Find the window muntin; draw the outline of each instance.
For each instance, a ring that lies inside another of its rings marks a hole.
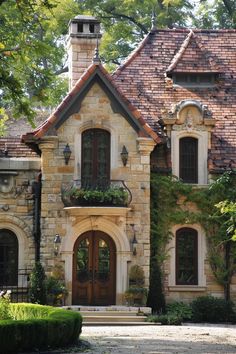
[[[179,177],[182,179],[184,183],[198,183],[198,139],[191,137],[184,137],[179,140]]]
[[[188,87],[205,87],[214,86],[216,81],[216,74],[212,73],[174,73],[173,76],[173,83],[176,85]]]
[[[198,234],[195,229],[187,228],[180,228],[176,233],[176,285],[198,285]]]
[[[81,172],[82,186],[88,188],[101,188],[105,187],[109,184],[110,178],[110,134],[108,131],[100,129],[90,129],[83,132],[82,137],[82,167]]]
[[[18,281],[18,241],[16,235],[12,231],[5,229],[1,229],[0,232],[0,285],[11,286],[17,285]]]

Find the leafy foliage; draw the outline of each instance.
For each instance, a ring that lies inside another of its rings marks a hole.
[[[30,278],[30,288],[29,293],[31,302],[43,305],[46,304],[46,295],[45,278],[46,278],[44,269],[41,263],[37,261],[32,271]]]
[[[171,226],[177,224],[189,224],[198,223],[205,229],[208,247],[208,259],[217,282],[224,287],[225,295],[226,300],[230,298],[230,284],[232,277],[236,270],[236,265],[234,261],[236,257],[236,243],[232,241],[234,237],[235,223],[236,181],[236,174],[233,172],[227,172],[210,184],[208,188],[195,188],[182,182],[171,176],[160,176],[153,174],[151,178],[151,245],[150,276],[150,285],[148,299],[148,305],[158,312],[163,311],[162,306],[156,302],[163,296],[163,276],[162,265],[167,256],[166,251],[166,245],[172,236],[170,233]],[[191,207],[195,204],[195,208]]]
[[[182,321],[187,321],[192,319],[192,309],[190,305],[182,302],[177,302],[178,301],[168,304],[166,308],[167,314],[172,315],[174,315],[182,319]]]
[[[181,325],[182,321],[182,318],[174,314],[163,314],[161,315],[154,315],[150,316],[147,318],[147,322],[160,323],[163,325]]]
[[[191,304],[192,310],[192,318],[194,322],[208,322],[212,323],[223,322],[229,322],[234,315],[233,304],[231,301],[228,301],[211,296],[204,296],[196,298]]]
[[[14,320],[0,321],[0,338],[5,338],[1,343],[0,353],[15,353],[20,351],[48,349],[48,347],[54,348],[76,343],[81,332],[82,322],[82,316],[77,312],[69,311],[51,307],[32,304],[16,303],[10,305],[10,313]]]
[[[0,320],[6,320],[11,319],[10,310],[10,292],[8,291],[1,291],[0,294]]]

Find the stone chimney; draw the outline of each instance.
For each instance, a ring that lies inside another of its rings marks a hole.
[[[69,74],[69,89],[71,89],[84,72],[92,62],[94,54],[95,49],[101,38],[100,27],[100,22],[95,17],[84,15],[79,15],[70,21],[69,26],[69,35],[67,45],[68,50]]]

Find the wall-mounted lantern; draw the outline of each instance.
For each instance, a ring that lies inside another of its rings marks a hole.
[[[67,164],[68,166],[68,163],[70,159],[71,154],[71,150],[69,145],[68,142],[64,148],[63,153],[63,154],[66,166]]]
[[[121,155],[121,159],[124,167],[125,166],[126,166],[128,159],[128,151],[125,146],[126,145],[124,145],[120,154]]]
[[[134,256],[138,255],[137,254],[137,248],[138,242],[136,238],[135,225],[133,224],[129,225],[131,226],[133,233],[133,239],[131,241],[131,250]]]
[[[61,242],[61,238],[59,234],[56,234],[54,238],[54,255],[57,256],[58,256],[60,249]]]

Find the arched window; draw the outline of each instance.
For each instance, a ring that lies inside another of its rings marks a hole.
[[[198,285],[198,234],[196,230],[191,228],[180,228],[176,233],[176,285]]]
[[[5,229],[1,229],[0,232],[0,286],[2,285],[9,286],[13,285],[17,285],[18,281],[18,241],[16,235],[12,231]]]
[[[110,134],[108,131],[100,129],[90,129],[82,132],[82,159],[81,174],[82,186],[85,188],[102,188],[106,187],[109,183],[110,179]]]
[[[186,183],[198,183],[198,141],[196,138],[190,137],[184,137],[179,140],[179,177]]]

